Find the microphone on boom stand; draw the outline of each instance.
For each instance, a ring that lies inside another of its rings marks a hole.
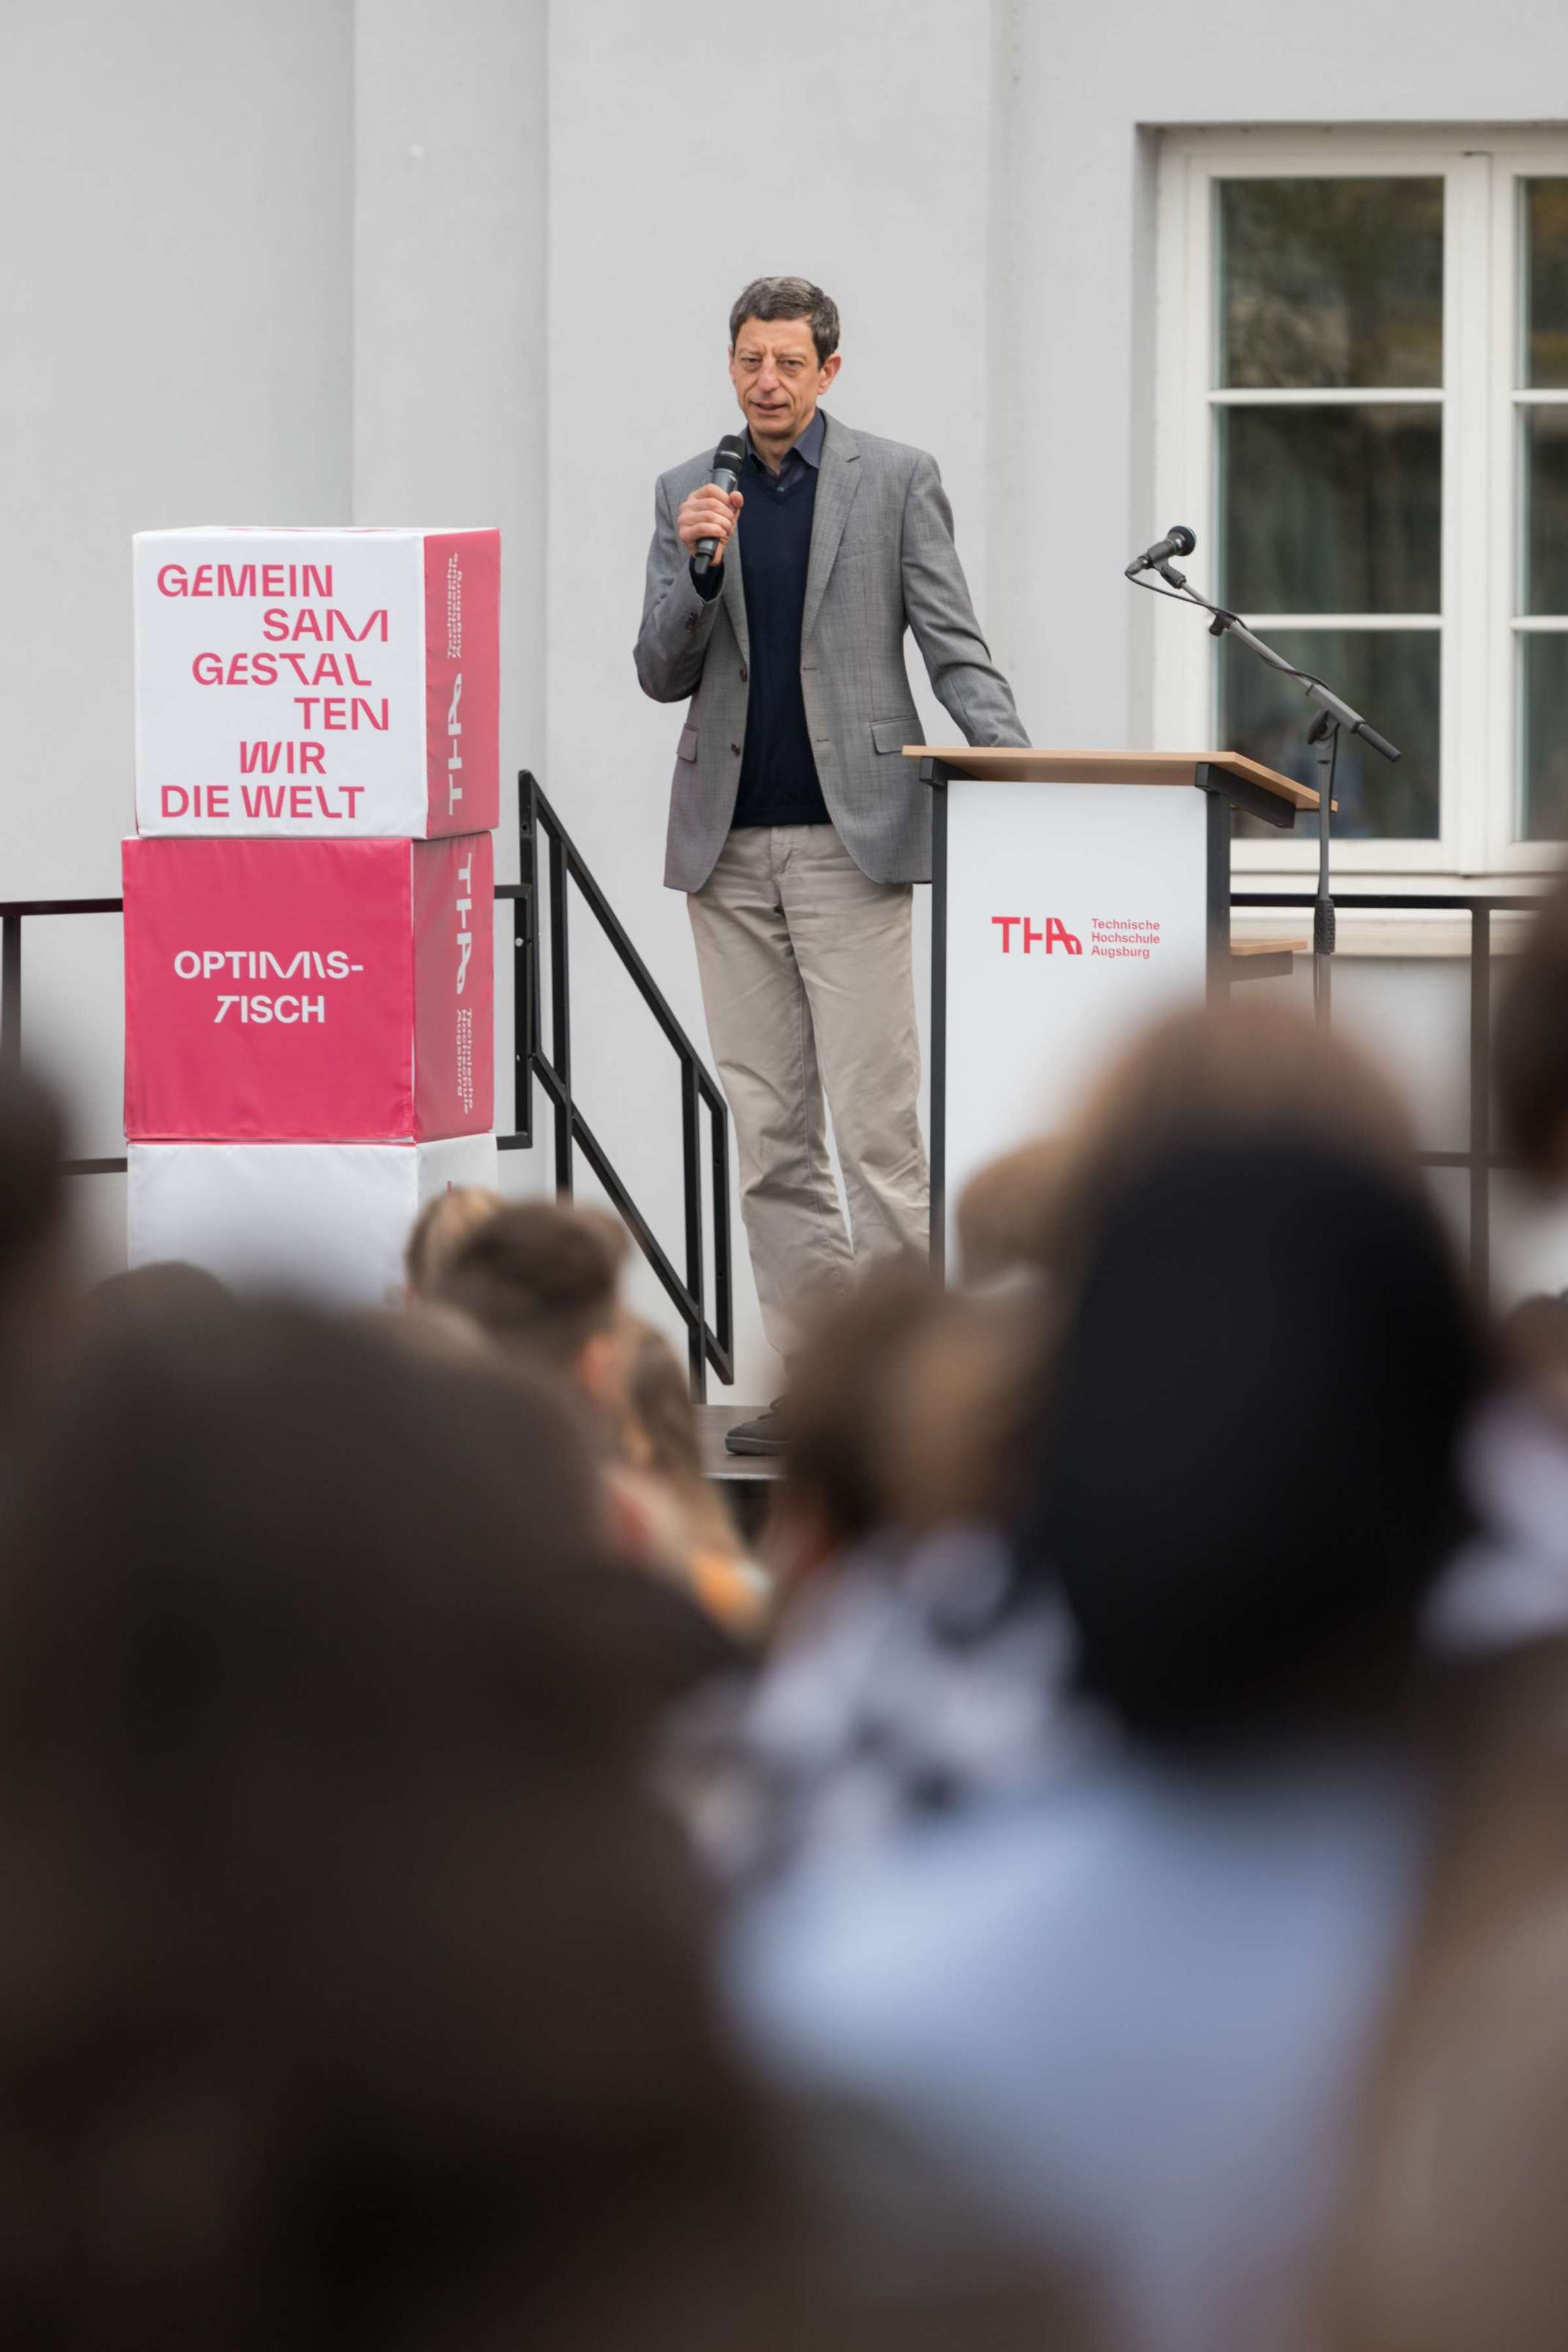
[[[1173,555],[1189,555],[1195,547],[1195,535],[1189,527],[1178,524],[1170,528],[1167,534],[1125,567],[1124,576],[1134,581],[1143,571],[1158,569],[1168,575],[1168,559]]]
[[[1319,1020],[1327,1024],[1331,1010],[1331,960],[1336,945],[1336,915],[1330,885],[1330,849],[1337,751],[1342,727],[1359,736],[1389,762],[1399,761],[1401,751],[1315,676],[1296,667],[1253,633],[1237,614],[1202,597],[1169,562],[1171,554],[1190,555],[1196,542],[1189,528],[1178,524],[1125,568],[1125,576],[1139,587],[1190,604],[1210,614],[1209,634],[1217,638],[1233,635],[1269,667],[1301,684],[1308,698],[1319,706],[1307,739],[1314,750],[1319,773],[1319,870],[1314,908],[1313,961],[1314,1003]],[[1167,584],[1163,589],[1140,575],[1155,569]]]

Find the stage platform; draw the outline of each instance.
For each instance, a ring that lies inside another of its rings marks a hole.
[[[702,1465],[705,1475],[717,1484],[748,1542],[760,1535],[773,1489],[784,1475],[784,1463],[782,1456],[732,1454],[724,1450],[725,1432],[737,1423],[752,1417],[763,1408],[757,1406],[699,1405],[696,1409],[700,1436]]]

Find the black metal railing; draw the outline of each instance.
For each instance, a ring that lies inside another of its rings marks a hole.
[[[726,1384],[734,1378],[727,1109],[722,1095],[531,772],[519,775],[520,881],[496,888],[518,908],[513,940],[515,1132],[497,1138],[500,1149],[526,1149],[534,1144],[532,1086],[537,1078],[552,1108],[555,1187],[563,1196],[573,1192],[574,1151],[579,1150],[631,1231],[686,1327],[692,1394],[703,1398],[710,1366]],[[587,1119],[573,1087],[570,917],[574,887],[677,1055],[680,1070],[685,1275],[679,1273]],[[704,1228],[701,1111],[709,1109],[708,1168],[712,1225],[712,1320],[709,1319],[708,1255]],[[547,910],[551,1048],[543,1047],[541,985],[542,908]]]
[[[721,1094],[532,774],[519,775],[520,882],[496,886],[495,898],[513,904],[514,1132],[497,1136],[498,1149],[517,1150],[533,1146],[532,1082],[537,1077],[552,1106],[555,1189],[568,1197],[573,1191],[574,1154],[579,1150],[626,1224],[686,1327],[692,1394],[703,1398],[710,1367],[727,1384],[733,1379],[733,1313],[727,1109]],[[677,1055],[680,1071],[685,1276],[679,1273],[585,1116],[573,1091],[569,905],[574,886]],[[121,898],[0,901],[0,1066],[15,1066],[21,1057],[23,924],[30,918],[121,913]],[[548,911],[552,1048],[546,1053],[541,1037],[539,845],[549,844],[543,900]],[[68,1160],[66,1171],[78,1175],[124,1172],[124,1155]],[[710,1283],[704,1215],[704,1165],[713,1228]],[[701,1110],[709,1109],[708,1149],[702,1149]]]
[[[23,923],[28,918],[121,913],[123,902],[120,897],[89,898],[0,901],[0,1067],[15,1067],[21,1059],[22,970]],[[66,1172],[75,1174],[124,1173],[127,1164],[124,1155],[68,1160],[64,1164]]]
[[[1497,913],[1539,909],[1540,895],[1470,896],[1442,893],[1410,895],[1347,891],[1334,890],[1335,908],[1360,911],[1423,911],[1468,916],[1470,921],[1468,1141],[1461,1151],[1424,1150],[1417,1156],[1426,1167],[1467,1169],[1469,1187],[1469,1263],[1472,1284],[1479,1297],[1487,1297],[1490,1276],[1490,1196],[1492,1174],[1518,1164],[1493,1146],[1491,1066],[1492,946],[1490,919]],[[1317,903],[1311,892],[1232,891],[1232,908],[1310,908]]]
[[[731,1381],[733,1341],[727,1113],[722,1096],[534,778],[520,774],[521,880],[497,887],[496,897],[514,904],[515,1130],[497,1139],[505,1150],[533,1146],[532,1083],[537,1077],[552,1108],[556,1189],[571,1194],[575,1150],[581,1153],[626,1223],[686,1327],[693,1394],[705,1395],[708,1368]],[[680,1066],[685,1276],[679,1274],[584,1114],[573,1088],[570,974],[570,893],[574,885],[672,1047]],[[1493,1146],[1491,1108],[1492,917],[1538,908],[1539,896],[1335,892],[1336,907],[1359,912],[1435,912],[1465,916],[1470,920],[1468,1135],[1464,1150],[1422,1151],[1423,1165],[1468,1171],[1470,1274],[1481,1296],[1489,1281],[1491,1176],[1515,1163]],[[120,898],[0,901],[0,1065],[16,1062],[21,1050],[22,926],[27,918],[120,912]],[[1309,892],[1232,890],[1232,908],[1277,910],[1313,907]],[[713,1235],[712,1320],[709,1320],[701,1117],[704,1104],[710,1115],[708,1165]],[[541,903],[548,909],[552,1046],[546,1053],[542,1038]],[[67,1171],[82,1174],[124,1171],[124,1157],[71,1160]],[[541,876],[541,843],[549,852]]]

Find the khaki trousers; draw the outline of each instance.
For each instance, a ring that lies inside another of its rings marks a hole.
[[[795,1345],[801,1307],[848,1287],[858,1265],[905,1252],[925,1255],[929,1242],[929,1172],[917,1112],[920,1059],[911,967],[911,887],[875,884],[858,866],[831,824],[733,830],[707,884],[688,898],[710,1038],[735,1128],[744,1221],[765,1332],[781,1354]],[[826,1148],[823,1099],[825,1086],[848,1204],[851,1233],[847,1234]]]

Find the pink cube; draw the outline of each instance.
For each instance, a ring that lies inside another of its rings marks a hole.
[[[126,992],[125,1131],[132,1140],[415,1140],[489,1132],[493,1119],[493,855],[489,833],[431,840],[127,840],[122,848]]]

